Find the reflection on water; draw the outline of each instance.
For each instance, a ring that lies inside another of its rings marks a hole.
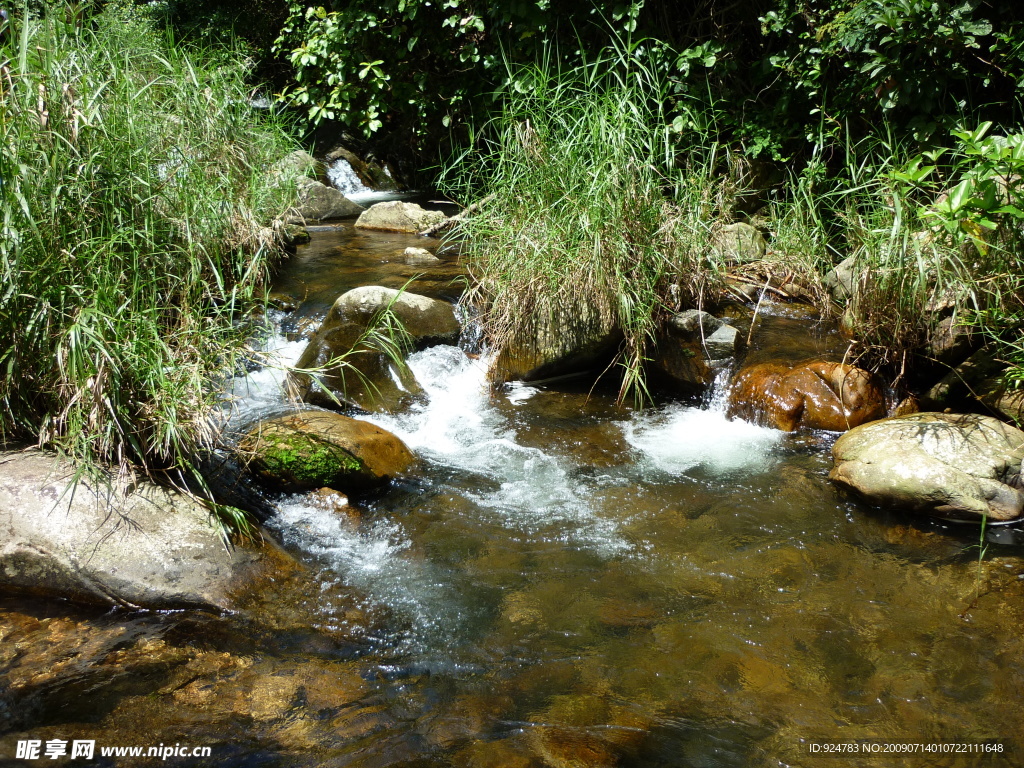
[[[1013,535],[992,543],[979,567],[976,529],[920,521],[909,515],[870,509],[837,492],[828,482],[830,434],[784,434],[724,419],[720,411],[668,403],[638,414],[601,395],[522,387],[493,395],[484,383],[485,363],[448,346],[415,354],[410,362],[429,398],[406,414],[373,419],[401,436],[422,459],[417,475],[379,495],[355,501],[361,518],[338,518],[300,496],[283,499],[270,528],[309,566],[310,574],[235,617],[95,615],[73,609],[0,602],[0,719],[7,725],[0,752],[5,757],[17,738],[96,738],[115,745],[147,740],[212,745],[217,765],[462,767],[477,768],[875,765],[810,757],[807,741],[864,737],[938,741],[1004,739],[1019,751],[981,764],[1020,765],[1024,672],[1024,563]],[[353,258],[356,274],[392,275],[392,239],[353,234],[353,239],[376,244]],[[279,374],[263,370],[235,392],[245,402],[273,403]],[[826,338],[785,317],[785,338],[793,356]],[[946,754],[913,765],[974,766],[978,760]],[[340,259],[341,254],[315,246],[297,260]],[[322,288],[306,300],[326,308],[331,291]],[[319,284],[325,277],[295,274],[284,280]],[[758,334],[780,332],[768,316]]]

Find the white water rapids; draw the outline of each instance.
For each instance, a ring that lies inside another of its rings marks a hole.
[[[581,475],[571,461],[556,451],[520,444],[509,421],[507,403],[502,411],[491,399],[486,382],[486,359],[472,359],[456,346],[438,346],[413,354],[407,362],[426,393],[425,401],[398,415],[376,414],[362,417],[398,435],[421,460],[434,467],[471,480],[454,490],[470,502],[487,525],[499,525],[515,535],[587,550],[602,558],[632,556],[633,545],[619,533],[620,519],[607,516],[598,500],[603,488],[635,482],[638,477],[651,482],[667,481],[694,468],[713,475],[739,471],[758,472],[770,468],[782,433],[726,418],[722,396],[703,409],[676,405],[650,410],[618,424],[634,454],[630,465]],[[453,632],[459,621],[459,601],[438,568],[412,552],[413,544],[399,517],[377,514],[355,526],[304,496],[289,496],[279,501],[277,514],[268,522],[288,544],[305,550],[340,580],[415,627],[415,636],[404,640],[416,644]],[[296,361],[305,343],[273,339],[267,347],[268,366],[234,382],[234,409],[250,418],[260,411],[280,411],[284,401],[282,385],[286,367]],[[514,409],[528,409],[542,391],[516,384],[505,396]]]

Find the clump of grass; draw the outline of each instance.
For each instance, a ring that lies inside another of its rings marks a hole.
[[[625,370],[620,397],[643,395],[643,364],[663,315],[671,309],[701,302],[720,285],[721,270],[710,244],[714,218],[714,197],[708,163],[686,161],[687,168],[678,167],[678,148],[662,109],[667,100],[667,85],[635,49],[622,44],[609,49],[592,61],[572,69],[560,69],[556,56],[510,73],[500,112],[483,131],[475,153],[458,159],[464,173],[458,193],[488,202],[459,225],[465,240],[464,252],[475,284],[469,298],[478,306],[486,340],[497,353],[492,379],[499,382],[515,374],[519,358],[543,359],[546,351],[571,348],[614,329],[623,335],[618,359]]]
[[[210,376],[231,367],[244,346],[244,330],[238,322],[260,294],[279,245],[267,223],[291,204],[293,192],[267,170],[293,148],[281,126],[252,112],[242,64],[229,53],[186,52],[173,46],[132,11],[113,3],[85,22],[55,6],[42,17],[30,17],[23,6],[0,53],[3,64],[0,91],[0,341],[0,441],[31,441],[58,449],[90,465],[109,462],[154,472],[186,473],[196,452],[214,441],[208,416],[215,403]]]

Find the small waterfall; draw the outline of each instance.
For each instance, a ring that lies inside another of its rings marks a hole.
[[[641,414],[626,427],[626,438],[657,470],[677,474],[697,468],[721,475],[738,471],[764,471],[771,468],[777,460],[776,448],[785,433],[753,424],[739,419],[729,420],[726,415],[731,371],[724,367],[717,374],[704,399],[703,407],[698,408],[674,404],[650,414]]]
[[[327,176],[330,183],[347,197],[374,195],[375,190],[364,185],[348,160],[342,157],[335,160],[327,167]]]

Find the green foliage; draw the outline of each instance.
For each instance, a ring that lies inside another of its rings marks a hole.
[[[105,462],[188,475],[193,455],[214,440],[208,416],[216,400],[209,377],[228,369],[244,347],[244,328],[237,324],[252,303],[261,299],[268,268],[279,248],[268,221],[291,204],[295,189],[272,179],[266,170],[292,146],[273,122],[260,123],[249,106],[244,66],[220,54],[211,65],[173,48],[136,13],[113,4],[84,24],[55,6],[40,18],[17,14],[13,33],[0,50],[3,78],[0,106],[0,307],[0,441],[33,440],[91,463]]]
[[[1013,104],[1024,69],[1019,47],[1011,49],[1010,40],[1019,39],[1024,18],[1016,4],[1003,2],[911,0],[781,0],[761,18],[766,54],[761,60],[769,64],[774,78],[758,103],[766,106],[767,120],[775,126],[780,145],[816,135],[817,124],[801,121],[800,110],[825,127],[827,138],[842,141],[869,137],[882,120],[902,138],[924,141],[949,128],[965,113],[989,107],[1010,122],[1020,118],[1020,107]]]
[[[482,125],[520,67],[534,62],[546,50],[564,66],[575,66],[604,48],[617,34],[645,40],[646,63],[666,81],[663,108],[676,133],[703,132],[704,137],[760,158],[808,160],[819,139],[835,149],[826,161],[840,161],[844,144],[869,138],[883,120],[901,141],[925,142],[944,133],[966,117],[1009,125],[1022,119],[1018,96],[1024,74],[1024,6],[1009,0],[756,0],[741,7],[719,0],[677,3],[649,0],[550,3],[546,0],[508,0],[485,4],[475,0],[388,0],[374,5],[338,0],[325,8],[294,0],[276,46],[294,67],[296,83],[285,91],[285,99],[303,109],[313,121],[334,120],[374,141],[385,153],[412,155],[428,162],[469,140],[471,124]]]
[[[562,39],[564,57],[578,61],[583,40],[559,19],[569,18],[580,27],[589,17],[632,26],[642,4],[572,2],[555,8],[546,0],[509,0],[488,4],[473,0],[385,0],[378,3],[335,2],[330,8],[293,1],[276,46],[287,57],[294,67],[295,83],[284,91],[284,99],[306,111],[311,122],[340,121],[351,132],[375,138],[393,153],[437,159],[438,143],[466,141],[468,123],[474,118],[483,119],[487,108],[494,104],[493,92],[509,73],[503,61],[530,62],[544,46]],[[607,30],[597,36],[607,40]]]

